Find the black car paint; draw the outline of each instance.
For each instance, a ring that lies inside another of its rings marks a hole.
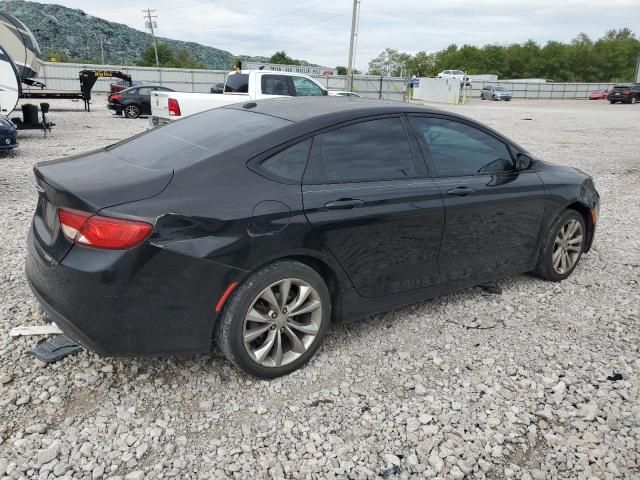
[[[624,103],[631,103],[633,99],[638,103],[640,103],[640,84],[636,84],[634,85],[615,85],[607,96],[607,100],[611,103],[615,103],[619,102]],[[630,91],[627,94],[623,93],[626,90]]]
[[[14,123],[6,116],[0,114],[0,152],[5,151],[10,151],[18,146],[17,139],[17,129]]]
[[[151,91],[174,91],[165,87],[144,84],[109,94],[107,108],[113,110],[118,114],[121,114],[127,105],[133,104],[139,107],[141,115],[151,115]],[[119,96],[119,100],[114,100],[113,96]],[[150,92],[147,94],[141,94],[141,92]]]
[[[465,178],[440,178],[429,176],[429,159],[410,127],[411,115],[438,115],[473,124],[507,143],[515,155],[528,152],[491,129],[459,116],[421,107],[348,98],[306,99],[256,101],[248,114],[277,115],[292,121],[290,125],[235,148],[208,160],[171,172],[148,172],[160,177],[141,181],[144,188],[132,197],[135,179],[121,186],[117,180],[135,175],[115,176],[95,190],[81,187],[83,179],[97,179],[106,174],[104,152],[39,164],[35,171],[42,189],[40,204],[51,199],[56,205],[89,210],[107,216],[145,220],[154,224],[154,232],[143,244],[126,251],[103,251],[66,243],[66,251],[51,249],[38,232],[44,213],[37,210],[29,239],[26,276],[44,308],[69,335],[100,354],[119,355],[209,351],[216,318],[215,305],[232,282],[243,282],[252,272],[280,258],[295,258],[316,268],[326,280],[332,295],[333,320],[350,320],[534,268],[543,236],[559,213],[570,206],[582,212],[589,225],[586,249],[590,248],[595,226],[590,224],[589,208],[597,208],[599,199],[590,177],[581,172],[535,160],[529,169],[505,174],[488,174]],[[419,178],[394,182],[326,186],[273,179],[254,164],[293,143],[343,124],[383,115],[401,116],[421,165]],[[365,203],[359,208],[331,210],[323,204],[356,194]],[[470,185],[476,191],[465,196],[447,195],[449,189]],[[74,185],[65,179],[75,164],[84,166]],[[478,239],[472,228],[488,237]],[[180,122],[199,120],[196,115]],[[224,108],[242,109],[242,104]]]

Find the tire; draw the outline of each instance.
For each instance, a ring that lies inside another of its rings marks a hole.
[[[481,93],[480,98],[481,100],[485,100],[484,94]]]
[[[229,300],[217,322],[215,339],[220,349],[229,361],[248,374],[265,379],[275,378],[290,373],[304,365],[317,351],[329,326],[331,315],[331,299],[328,288],[320,275],[310,267],[297,261],[286,260],[274,263],[251,275],[236,291]],[[280,296],[286,280],[292,283],[286,304],[292,310],[306,310],[319,302],[319,307],[288,319]],[[299,299],[305,285],[311,289],[303,302],[293,307]],[[256,336],[251,342],[245,343],[246,336]],[[271,297],[278,305],[266,301],[264,297]],[[292,335],[298,338],[298,343],[294,343]]]
[[[547,280],[557,282],[564,280],[572,274],[579,262],[584,249],[587,232],[584,217],[578,212],[568,208],[554,221],[542,243],[538,258],[538,262],[535,270],[538,275]],[[563,258],[563,251],[567,262]],[[556,265],[555,259],[559,260]]]
[[[635,104],[637,103],[637,99],[636,97],[632,97],[630,102],[631,104]]]
[[[610,104],[614,105],[612,104],[616,103],[614,101],[610,101]]]
[[[134,104],[129,104],[124,107],[124,113],[127,118],[135,119],[139,117],[140,115],[140,108],[138,105]]]

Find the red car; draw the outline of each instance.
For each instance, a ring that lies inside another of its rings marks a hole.
[[[605,89],[601,90],[600,90],[592,92],[589,96],[589,100],[606,100],[609,93],[609,91]]]

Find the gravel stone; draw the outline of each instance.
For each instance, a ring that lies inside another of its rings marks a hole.
[[[579,480],[637,478],[640,465],[640,227],[636,212],[640,211],[639,106],[584,101],[551,101],[473,102],[463,106],[439,106],[485,122],[551,163],[575,166],[591,174],[603,198],[595,244],[570,278],[560,283],[546,282],[527,274],[498,281],[502,295],[490,295],[476,287],[374,316],[365,321],[331,326],[321,349],[308,365],[284,378],[262,381],[246,377],[217,355],[141,358],[101,358],[86,350],[45,367],[28,353],[41,338],[8,336],[12,327],[43,324],[43,314],[24,277],[25,240],[37,199],[32,170],[34,163],[97,149],[147,129],[147,121],[115,117],[105,109],[106,97],[95,95],[90,114],[77,102],[52,100],[49,118],[57,124],[47,138],[35,131],[20,132],[17,151],[0,159],[0,478],[141,480],[147,477],[192,480],[298,478],[355,479],[498,478]],[[624,142],[607,139],[611,131],[624,136]]]

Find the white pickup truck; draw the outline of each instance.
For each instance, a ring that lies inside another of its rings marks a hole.
[[[161,125],[202,111],[250,100],[291,96],[325,96],[331,93],[311,77],[303,74],[277,71],[255,70],[243,70],[229,73],[225,82],[224,93],[220,94],[154,91],[151,95],[151,113],[150,122],[152,126]]]

